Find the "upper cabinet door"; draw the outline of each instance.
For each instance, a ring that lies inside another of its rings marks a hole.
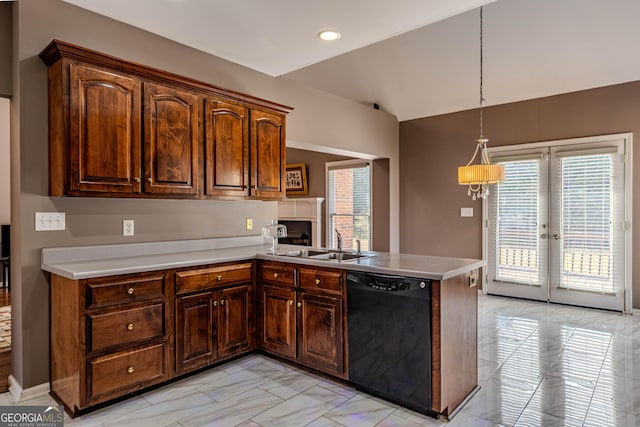
[[[73,192],[83,191],[115,193],[132,193],[140,191],[140,115],[140,84],[138,80],[125,75],[121,75],[86,66],[70,64],[70,96],[69,100],[70,118],[69,171],[69,189]]]
[[[240,105],[208,98],[205,102],[205,130],[206,134],[205,151],[205,194],[216,196],[239,196],[243,197],[249,195],[249,171],[248,108]]]
[[[259,110],[251,110],[251,117],[251,191],[251,195],[258,198],[271,199],[282,199],[284,195],[285,143],[285,115],[279,115]]]
[[[198,170],[199,108],[198,97],[195,93],[150,83],[144,83],[144,191],[148,193],[177,194],[193,195],[198,193]]]

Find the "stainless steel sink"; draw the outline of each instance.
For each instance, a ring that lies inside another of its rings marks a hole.
[[[276,255],[282,256],[303,258],[332,261],[346,261],[370,257],[370,254],[360,254],[349,252],[315,249],[310,250],[302,249],[303,250],[298,250],[279,253]]]

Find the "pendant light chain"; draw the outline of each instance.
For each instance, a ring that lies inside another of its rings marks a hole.
[[[480,10],[480,140],[484,139],[483,130],[483,107],[485,100],[483,96],[483,8],[481,5]]]

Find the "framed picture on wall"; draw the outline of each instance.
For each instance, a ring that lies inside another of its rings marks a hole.
[[[308,195],[308,187],[306,166],[303,162],[298,164],[286,165],[286,195]]]

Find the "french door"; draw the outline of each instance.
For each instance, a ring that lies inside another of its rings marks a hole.
[[[625,307],[625,140],[621,138],[607,140],[564,145],[560,142],[531,146],[525,149],[501,150],[492,154],[492,161],[505,165],[505,181],[494,186],[485,206],[487,269],[487,293],[623,311]]]

